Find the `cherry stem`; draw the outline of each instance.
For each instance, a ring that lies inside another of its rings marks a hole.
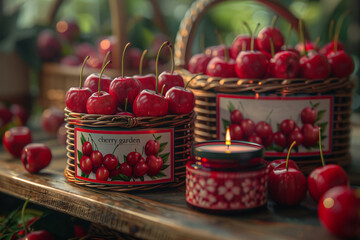
[[[91,56],[87,56],[84,60],[81,68],[80,74],[80,78],[79,89],[81,89],[82,85],[82,79],[83,71],[85,64],[90,57]]]
[[[271,115],[274,109],[271,109],[271,110],[267,116],[265,120],[265,122],[267,122]]]
[[[158,66],[159,56],[161,51],[165,46],[166,45],[170,44],[169,41],[165,41],[160,47],[157,54],[156,59],[156,68],[155,66],[156,73],[156,86],[155,91],[157,95],[158,91],[158,86],[159,84],[158,81],[159,83],[158,78],[159,75],[158,70]]]
[[[274,29],[277,21],[279,17],[276,15],[275,15],[272,20],[272,23],[271,28]]]
[[[115,149],[116,150],[119,146],[120,144],[121,146],[121,142],[118,144],[117,144],[112,153],[112,156],[114,156]]]
[[[125,104],[124,111],[127,112],[128,98],[125,99]]]
[[[122,75],[120,76],[124,77],[124,61],[126,49],[131,45],[131,43],[127,43],[124,48],[123,50],[122,57],[121,71]]]
[[[224,58],[225,62],[228,62],[229,58],[229,55],[225,44],[224,43],[223,37],[222,37],[221,33],[217,30],[215,31],[218,39],[219,44],[224,46]]]
[[[341,15],[336,25],[335,33],[334,38],[334,51],[336,54],[338,45],[340,31],[341,29],[341,27],[345,17],[349,14],[349,11],[347,11]]]
[[[250,27],[246,21],[243,21],[243,23],[248,32],[250,36],[252,36],[252,32]]]
[[[270,36],[269,42],[270,40],[270,44],[271,56],[273,57],[275,53],[274,45],[273,40]]]
[[[193,76],[192,77],[185,85],[184,88],[185,90],[187,88],[190,82],[198,76],[204,73],[198,73]]]
[[[256,26],[256,27],[251,37],[251,43],[250,50],[253,51],[254,51],[254,47],[255,35],[257,31],[260,26],[260,24],[259,22]]]
[[[111,52],[109,51],[108,51],[105,56],[102,64],[102,69],[103,67],[107,61],[108,57],[109,56]]]
[[[31,197],[28,197],[24,204],[22,208],[21,215],[21,221],[23,225],[24,229],[25,235],[26,237],[29,231],[28,227],[25,221],[25,210],[29,202],[30,198]]]
[[[139,68],[139,75],[142,75],[143,63],[144,58],[148,51],[149,50],[145,49],[142,54],[140,59]]]
[[[328,34],[328,40],[331,41],[333,36],[334,22],[334,20],[331,20],[329,27]]]
[[[162,87],[160,95],[163,95],[164,89],[166,85],[165,83]]]
[[[300,40],[303,44],[303,53],[306,57],[307,53],[306,48],[306,44],[305,42],[303,28],[303,24],[301,19],[300,18],[298,24]]]
[[[316,49],[320,41],[320,37],[317,37],[314,44],[314,48]]]
[[[293,142],[289,148],[287,155],[286,162],[286,171],[288,171],[288,164],[290,153],[293,147],[296,143],[296,141],[293,141]]]
[[[205,37],[204,33],[201,33],[200,38],[200,46],[201,52],[205,52]]]
[[[323,168],[325,165],[325,164],[322,151],[322,147],[321,134],[321,129],[319,126],[319,147],[320,155]]]
[[[288,50],[288,46],[292,30],[292,26],[290,23],[288,33],[286,38],[285,45],[286,50]]]
[[[168,47],[170,51],[171,57],[171,74],[173,74],[174,70],[175,63],[174,62],[174,57],[172,45],[171,45],[169,41]]]
[[[252,52],[253,48],[253,38],[254,34],[252,32],[250,27],[249,27],[248,23],[244,21],[243,23],[245,27],[249,32],[251,39],[251,44],[250,49]]]
[[[100,97],[101,85],[101,78],[103,73],[105,69],[111,62],[111,60],[109,60],[103,67],[101,71],[99,76],[98,87],[98,94]]]

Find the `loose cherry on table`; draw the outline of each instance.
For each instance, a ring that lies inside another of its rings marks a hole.
[[[132,105],[136,97],[140,92],[141,88],[142,88],[140,83],[137,79],[130,77],[124,77],[124,58],[126,50],[130,45],[130,43],[127,43],[124,48],[122,55],[122,76],[120,77],[115,78],[111,83],[109,89],[109,93],[115,98],[116,98],[120,105],[120,107],[124,107],[126,99],[128,99],[128,105]]]
[[[165,45],[169,44],[168,42],[164,42],[159,49],[156,59],[156,91],[148,90],[146,89],[141,91],[137,96],[134,101],[133,108],[133,113],[138,117],[151,116],[158,117],[163,116],[168,114],[168,102],[162,94],[162,92],[165,87],[164,85],[159,95],[158,92],[159,79],[158,70],[158,66],[159,56],[161,51]]]
[[[260,78],[264,77],[267,72],[268,68],[268,61],[264,54],[263,54],[259,51],[254,51],[254,34],[252,34],[252,37],[250,51],[241,51],[238,55],[236,59],[235,68],[236,73],[239,78],[251,79],[254,78]],[[257,29],[259,25],[258,23],[257,27]],[[247,23],[246,26],[248,27]]]
[[[261,29],[259,33],[258,32],[257,42],[259,49],[260,49],[267,52],[271,52],[271,45],[270,40],[271,38],[274,45],[275,52],[279,51],[283,45],[284,43],[284,38],[281,32],[275,26],[278,17],[276,15],[273,19],[272,24],[271,26]]]
[[[52,158],[52,154],[50,149],[45,144],[39,143],[30,143],[24,147],[21,153],[21,160],[26,170],[31,173],[36,173],[46,167],[50,164]]]
[[[303,173],[299,170],[295,168],[288,166],[290,152],[295,142],[290,146],[287,156],[285,166],[279,166],[275,168],[270,172],[269,177],[269,193],[272,199],[279,204],[284,205],[291,206],[299,204],[305,197],[306,193],[306,179]]]
[[[320,154],[322,166],[315,169],[311,172],[307,178],[307,183],[310,196],[317,202],[325,192],[332,188],[336,186],[340,186],[342,185],[347,186],[349,182],[348,177],[346,173],[340,166],[335,164],[331,164],[325,165],[325,164],[322,152],[321,141],[321,132],[320,134],[321,129],[319,127],[319,144]]]
[[[147,175],[148,174],[150,176],[154,176],[158,174],[160,172],[163,165],[163,161],[161,157],[157,157],[153,155],[151,155],[146,158],[146,163],[148,167]]]
[[[166,94],[165,93],[165,98],[168,102],[168,107],[169,113],[176,114],[187,114],[193,111],[195,104],[195,98],[194,94],[191,90],[187,90],[187,87],[192,80],[196,77],[199,76],[197,75],[199,74],[195,75],[186,83],[185,87],[181,87],[177,86],[170,88]]]
[[[86,102],[87,113],[92,114],[100,114],[109,115],[114,114],[116,113],[117,105],[117,101],[115,97],[104,91],[101,91],[101,82],[100,80],[103,72],[106,67],[110,62],[109,60],[104,66],[99,76],[98,87],[98,91],[93,93],[88,99],[87,104]]]
[[[87,87],[82,87],[82,79],[83,69],[86,62],[89,58],[89,56],[87,56],[84,61],[81,68],[80,76],[80,80],[79,87],[73,87],[68,90],[65,96],[65,104],[68,109],[74,112],[82,113],[86,113],[87,112],[86,105],[88,98],[92,95],[92,91]]]
[[[44,230],[39,230],[28,233],[27,235],[20,239],[21,240],[53,240],[54,238],[48,231]]]
[[[139,75],[135,75],[132,77],[136,79],[140,82],[141,86],[141,90],[146,89],[152,90],[155,91],[156,83],[156,76],[153,74],[149,74],[143,75],[142,73],[143,65],[143,61],[145,56],[147,52],[147,50],[144,50],[141,57],[139,67]]]
[[[21,152],[24,147],[32,142],[32,137],[31,132],[29,128],[25,126],[21,126],[19,127],[14,127],[6,131],[3,136],[3,145],[6,151],[10,153],[13,156],[19,158],[21,157]]]
[[[345,238],[350,238],[352,239],[360,236],[359,229],[360,221],[360,217],[359,212],[360,206],[359,191],[351,188],[347,186],[337,186],[332,188],[325,193],[320,200],[318,204],[318,214],[321,224],[331,233],[338,237]]]
[[[164,44],[169,48],[171,56],[171,70],[169,71],[165,71],[158,75],[157,84],[157,91],[159,92],[163,92],[162,95],[165,95],[169,89],[175,86],[184,87],[184,81],[181,75],[175,72],[174,71],[174,60],[173,51],[170,42],[165,42]]]

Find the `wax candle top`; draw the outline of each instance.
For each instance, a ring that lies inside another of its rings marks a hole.
[[[250,162],[253,158],[260,158],[264,156],[264,149],[261,145],[253,143],[242,141],[231,141],[231,145],[226,145],[224,141],[209,141],[205,142],[199,143],[193,146],[193,155],[196,157],[206,158],[211,159],[228,161],[226,160],[237,161],[244,163]]]

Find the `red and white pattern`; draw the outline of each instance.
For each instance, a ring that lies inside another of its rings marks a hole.
[[[186,174],[186,201],[191,205],[202,208],[220,210],[234,210],[249,209],[261,206],[265,204],[267,200],[266,192],[267,186],[267,178],[266,169],[250,172],[209,172],[195,169],[187,165]]]

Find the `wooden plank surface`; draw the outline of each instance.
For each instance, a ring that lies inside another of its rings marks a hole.
[[[185,192],[184,188],[143,192],[121,193],[86,188],[67,182],[63,174],[66,163],[65,156],[65,147],[58,144],[57,139],[50,139],[42,134],[38,134],[34,137],[41,142],[46,142],[51,149],[54,157],[50,166],[39,174],[31,174],[26,172],[19,159],[15,159],[3,151],[0,151],[0,191],[22,199],[31,198],[31,202],[96,223],[101,224],[116,230],[146,239],[295,239],[334,239],[320,224],[317,218],[316,205],[311,199],[307,198],[300,206],[293,208],[286,208],[280,207],[269,201],[268,206],[255,212],[244,213],[232,216],[219,216],[201,213],[187,207],[185,200]],[[360,187],[360,126],[355,124],[352,130],[352,149],[353,161],[349,173],[352,185]]]

